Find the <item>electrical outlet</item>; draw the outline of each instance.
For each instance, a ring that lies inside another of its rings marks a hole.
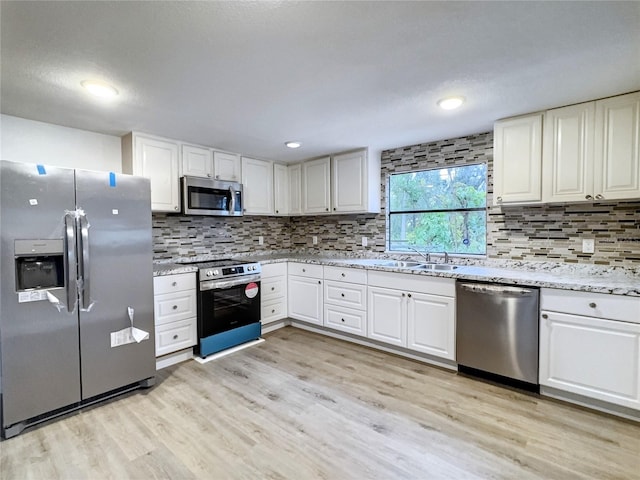
[[[318,237],[316,236],[312,236],[312,243],[313,245],[317,245],[318,243]]]
[[[368,241],[367,237],[363,236],[361,240],[361,243],[362,247],[367,247],[368,243]]]
[[[258,236],[258,243],[259,245],[263,245],[264,243],[264,237],[262,236]]]
[[[595,240],[593,239],[583,239],[582,242],[582,253],[594,253],[595,251]]]

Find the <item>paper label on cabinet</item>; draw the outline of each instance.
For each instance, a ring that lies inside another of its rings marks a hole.
[[[34,291],[18,292],[18,302],[21,303],[32,302],[37,301],[48,300],[47,290],[36,290]]]

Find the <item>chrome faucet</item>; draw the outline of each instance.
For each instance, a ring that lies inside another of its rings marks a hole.
[[[427,263],[430,263],[431,262],[430,257],[430,253],[426,252],[422,252],[415,248],[411,246],[408,247],[423,257]]]
[[[444,255],[444,262],[445,264],[449,263],[449,254],[445,251],[441,253],[445,254]]]

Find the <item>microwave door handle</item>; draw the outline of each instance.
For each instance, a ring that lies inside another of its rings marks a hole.
[[[232,216],[234,214],[236,206],[236,200],[235,191],[232,185],[229,188],[230,195],[231,197],[229,205],[229,212]]]
[[[71,214],[66,214],[64,220],[64,226],[65,230],[64,239],[64,254],[66,262],[64,268],[66,292],[66,298],[67,310],[69,313],[73,312],[77,298],[77,261],[76,238],[76,226],[75,217]]]
[[[81,261],[79,262],[82,281],[81,308],[86,309],[90,308],[90,263],[88,222],[86,216],[83,215],[79,217],[80,236],[79,237],[79,248]]]

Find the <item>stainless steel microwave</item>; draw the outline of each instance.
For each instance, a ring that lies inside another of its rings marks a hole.
[[[182,180],[181,188],[182,192],[182,213],[189,215],[230,216],[243,216],[242,197],[242,184],[234,182],[221,181],[198,177],[184,176]]]

